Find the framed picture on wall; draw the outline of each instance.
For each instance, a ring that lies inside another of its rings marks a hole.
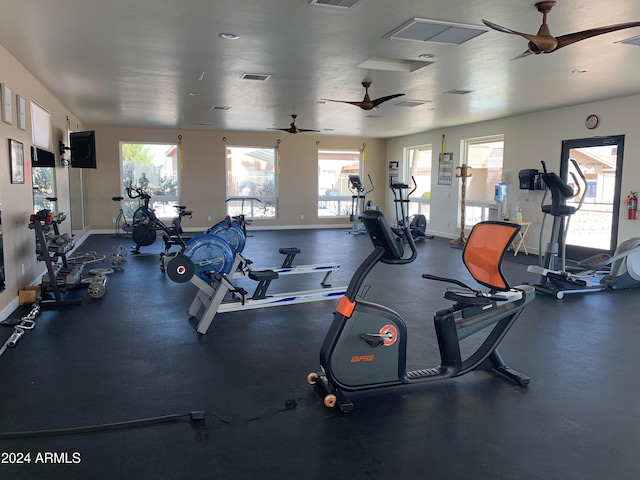
[[[16,97],[17,121],[17,125],[20,130],[26,130],[26,102],[25,98],[18,94]]]
[[[12,89],[3,83],[0,85],[1,109],[2,120],[9,124],[13,124],[13,106]]]
[[[10,162],[11,184],[21,184],[25,183],[24,160],[24,147],[22,143],[13,139],[9,139],[9,152]]]

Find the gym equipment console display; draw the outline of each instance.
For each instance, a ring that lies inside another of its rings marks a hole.
[[[510,288],[500,269],[503,256],[520,228],[517,224],[494,222],[481,222],[474,227],[463,251],[463,261],[469,272],[478,283],[490,289],[487,293],[475,290],[459,281],[425,274],[424,278],[454,283],[463,289],[447,289],[444,297],[455,302],[452,307],[440,309],[433,315],[441,360],[441,366],[406,372],[407,327],[400,315],[387,307],[357,298],[367,275],[378,262],[400,265],[412,262],[418,256],[415,244],[407,224],[403,228],[412,254],[405,258],[402,241],[395,235],[380,211],[364,211],[361,219],[375,247],[359,267],[351,280],[346,293],[338,302],[332,324],[321,348],[320,357],[321,371],[310,373],[306,380],[323,390],[325,407],[338,405],[341,411],[347,413],[353,409],[353,404],[343,392],[374,389],[456,377],[477,369],[493,370],[513,380],[523,387],[531,380],[506,366],[497,350],[498,345],[521,312],[535,297],[535,289],[527,284]],[[494,326],[475,352],[463,359],[460,347],[460,341],[490,326]]]

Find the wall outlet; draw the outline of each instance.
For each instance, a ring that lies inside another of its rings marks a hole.
[[[209,215],[207,218],[207,221],[211,221],[212,219],[211,215],[210,217]]]
[[[301,220],[305,219],[304,218],[304,214],[301,214],[300,217]]]
[[[25,265],[23,262],[21,265],[21,274],[24,275],[25,273]]]
[[[116,221],[116,217],[113,217],[112,219],[112,223],[114,223],[115,225]]]

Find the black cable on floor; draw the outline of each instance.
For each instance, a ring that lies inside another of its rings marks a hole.
[[[203,411],[193,411],[188,414],[175,414],[135,420],[88,426],[46,430],[40,430],[17,432],[0,432],[0,440],[7,439],[35,438],[53,436],[71,435],[109,431],[175,422],[188,418],[192,421],[200,421],[205,419],[205,417],[213,417],[225,425],[230,426],[244,424],[263,419],[296,408],[298,404],[297,400],[301,400],[301,398],[296,399],[289,399],[285,401],[285,407],[281,409],[273,411],[241,421],[228,421],[214,414],[207,414]]]
[[[193,414],[173,414],[169,415],[135,420],[112,423],[88,426],[58,429],[0,433],[0,439],[9,439],[30,438],[79,434],[100,432],[145,426],[165,423],[176,422],[184,418],[191,416]]]

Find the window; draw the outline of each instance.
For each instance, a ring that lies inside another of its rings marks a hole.
[[[464,162],[471,167],[471,177],[467,178],[466,183],[465,225],[473,225],[481,221],[489,219],[489,211],[491,207],[495,208],[495,184],[502,182],[503,164],[504,135],[495,136],[464,140],[463,145]]]
[[[30,106],[32,129],[32,140],[34,145],[47,150],[51,150],[51,114],[35,102],[31,102]]]
[[[248,218],[275,218],[277,214],[277,192],[276,173],[278,156],[276,147],[250,147],[226,146],[226,168],[227,214],[232,215],[244,214]]]
[[[56,168],[46,167],[34,167],[32,170],[32,180],[34,212],[44,209],[55,211],[55,202],[51,202],[46,198],[56,198],[55,180],[54,173]],[[36,103],[31,102],[30,107],[32,130],[32,142],[34,146],[42,148],[51,151],[51,117],[50,113]]]
[[[415,180],[415,190],[410,199],[408,215],[420,214],[425,215],[426,219],[430,219],[431,172],[432,160],[432,149],[431,145],[422,146],[410,147],[405,149],[406,164],[408,168],[408,174],[407,183],[412,191],[414,184],[412,178]]]
[[[335,217],[350,217],[352,206],[352,196],[355,192],[350,189],[349,175],[361,175],[361,150],[333,150],[319,149],[318,154],[318,218]],[[361,178],[361,182],[365,183],[365,179]]]
[[[120,142],[121,189],[121,195],[126,199],[128,198],[126,189],[130,187],[135,188],[139,187],[151,195],[150,208],[154,208],[156,215],[160,218],[171,218],[175,216],[175,210],[174,206],[179,204],[180,195],[179,182],[179,161],[177,144],[136,143]],[[132,213],[138,206],[136,201],[128,201],[125,205],[125,215],[130,218]]]

